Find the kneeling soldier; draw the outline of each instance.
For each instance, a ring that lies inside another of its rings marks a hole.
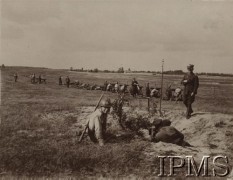
[[[91,114],[88,126],[88,134],[90,138],[93,142],[98,142],[100,146],[103,146],[104,144],[104,138],[106,131],[106,126],[108,113],[110,112],[111,104],[111,103],[110,99],[105,99],[107,100],[102,101],[101,106],[101,108],[96,110],[95,112]]]

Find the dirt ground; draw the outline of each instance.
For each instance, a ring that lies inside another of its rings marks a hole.
[[[1,71],[1,110],[0,143],[0,178],[41,178],[48,177],[52,179],[89,178],[97,177],[102,178],[137,178],[147,179],[156,178],[159,170],[158,155],[186,156],[191,155],[200,163],[202,156],[207,155],[211,156],[222,155],[229,157],[229,168],[232,169],[233,149],[232,139],[233,135],[233,79],[228,77],[200,77],[200,87],[193,108],[195,112],[191,119],[187,120],[184,115],[185,111],[182,101],[177,103],[168,101],[162,103],[165,119],[169,119],[174,127],[183,133],[186,141],[190,143],[193,147],[183,147],[166,143],[153,143],[148,140],[148,131],[141,129],[145,136],[140,136],[129,130],[123,130],[119,125],[118,121],[110,114],[108,122],[109,139],[103,148],[92,143],[87,136],[82,143],[78,145],[77,140],[88,118],[100,96],[102,91],[91,91],[79,89],[72,87],[58,86],[58,77],[69,75],[72,81],[77,80],[87,83],[102,85],[105,80],[113,82],[117,81],[129,84],[134,76],[143,85],[150,81],[151,86],[160,85],[160,76],[154,76],[150,74],[84,73],[71,72],[66,70],[57,70],[41,68],[9,67]],[[129,97],[135,112],[147,114],[147,101],[133,99]],[[42,74],[47,80],[47,84],[31,84],[29,76],[34,72],[38,75]],[[180,87],[181,76],[165,76],[165,87],[172,82],[172,87]],[[13,75],[15,71],[20,75],[17,83],[13,83]],[[106,92],[105,96],[115,99],[118,95]],[[185,169],[178,172],[179,178],[184,178]],[[125,106],[126,113],[130,107]],[[157,104],[160,100],[154,99]]]

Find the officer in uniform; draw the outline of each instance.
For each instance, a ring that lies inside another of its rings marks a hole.
[[[101,102],[101,108],[96,110],[96,111],[91,114],[90,119],[88,125],[88,134],[90,138],[93,142],[98,142],[100,146],[103,146],[104,144],[104,139],[106,131],[106,126],[108,113],[110,112],[111,104],[111,103],[110,99],[106,99]]]
[[[182,78],[181,84],[184,85],[183,96],[183,102],[185,105],[187,109],[186,112],[186,119],[188,119],[190,118],[192,113],[193,113],[192,107],[192,103],[193,103],[195,99],[195,94],[196,96],[199,85],[199,81],[198,76],[193,73],[194,67],[195,66],[191,64],[187,66],[188,73],[184,75],[183,80]]]

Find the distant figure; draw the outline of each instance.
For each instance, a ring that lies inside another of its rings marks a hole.
[[[195,66],[191,64],[187,66],[188,73],[184,75],[184,76],[181,82],[184,86],[183,97],[183,102],[185,105],[187,109],[186,112],[186,119],[188,119],[190,118],[192,113],[193,113],[192,104],[195,100],[195,96],[197,93],[197,92],[199,85],[199,81],[198,76],[193,73],[194,67]]]
[[[32,74],[31,83],[33,83],[34,84],[36,80],[36,78],[35,73]]]
[[[174,95],[176,103],[177,103],[177,101],[181,100],[182,101],[183,100],[182,93],[182,89],[178,87],[178,88],[175,89]]]
[[[17,82],[18,76],[18,74],[16,72],[14,75],[14,81]]]
[[[104,84],[104,89],[102,90],[107,91],[108,82],[106,80]]]
[[[120,83],[116,82],[114,89],[117,94],[119,91],[119,84]]]
[[[66,78],[66,83],[68,89],[70,85],[70,79],[68,75]]]
[[[166,98],[169,102],[169,99],[171,102],[172,98],[172,87],[171,89],[172,85],[170,83],[166,90]]]
[[[150,89],[149,83],[147,83],[146,88],[146,97],[150,98],[148,97],[150,97],[150,92],[151,94]]]
[[[153,88],[150,92],[150,96],[153,97],[159,98],[158,97],[160,96],[159,92],[160,91],[155,88]]]
[[[132,85],[132,93],[133,97],[137,97],[135,96],[138,95],[138,87],[139,85],[135,78],[133,78]]]
[[[42,79],[41,74],[40,74],[38,78],[39,84],[41,84]]]
[[[62,77],[60,75],[59,80],[59,85],[62,85]]]
[[[124,84],[120,86],[119,89],[119,93],[121,94],[125,94],[127,90],[128,85]]]
[[[110,82],[107,86],[107,91],[112,91],[112,84]]]

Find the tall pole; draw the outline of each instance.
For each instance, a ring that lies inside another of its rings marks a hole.
[[[163,74],[164,62],[164,58],[162,61],[162,72],[161,85],[161,89],[160,102],[160,116],[162,116],[162,106],[163,92]]]

